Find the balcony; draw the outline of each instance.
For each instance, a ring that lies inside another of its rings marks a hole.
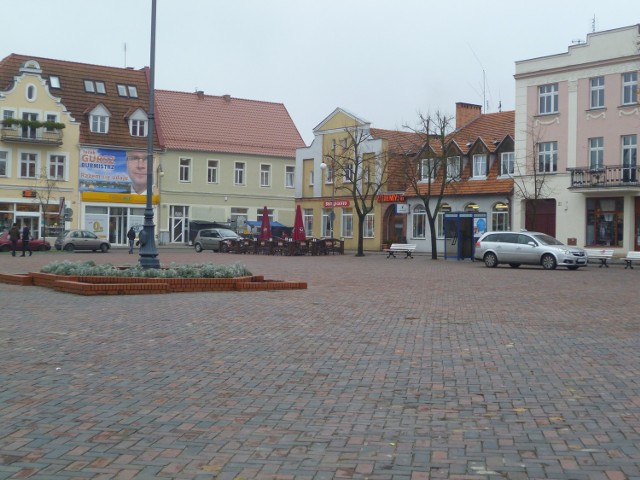
[[[62,145],[63,141],[63,134],[61,130],[50,130],[43,128],[31,129],[33,128],[18,128],[4,127],[0,129],[0,140],[7,142],[25,143],[47,145]]]
[[[618,166],[605,166],[599,169],[581,168],[568,168],[571,178],[570,189],[607,189],[614,188],[618,190],[640,191],[640,166],[632,166],[628,167]]]

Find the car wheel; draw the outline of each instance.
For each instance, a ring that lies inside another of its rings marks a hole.
[[[486,266],[490,268],[494,268],[498,266],[498,261],[497,256],[493,253],[490,252],[486,253],[483,259]]]
[[[541,264],[545,270],[551,270],[555,269],[557,265],[554,256],[550,254],[546,254],[542,256],[541,260]]]
[[[107,253],[109,249],[109,246],[106,244],[101,244],[100,249],[102,253]]]
[[[64,251],[69,252],[73,252],[75,249],[74,245],[70,243],[64,246]]]
[[[568,266],[567,268],[570,270],[578,270],[579,266]]]
[[[516,268],[520,267],[521,264],[517,263],[511,263],[508,265],[512,268]]]
[[[226,244],[221,244],[220,247],[220,252],[223,253],[227,253],[229,250],[229,246]]]
[[[203,251],[202,245],[199,243],[197,243],[194,245],[195,251],[199,253]]]

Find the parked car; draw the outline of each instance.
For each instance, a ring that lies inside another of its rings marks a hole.
[[[487,267],[496,267],[500,264],[507,264],[515,269],[523,264],[528,265],[540,265],[545,269],[554,269],[558,266],[563,266],[576,271],[579,267],[587,265],[587,254],[584,249],[572,246],[567,246],[553,237],[543,233],[526,231],[510,232],[487,232],[480,237],[475,246],[474,259],[483,261]]]
[[[111,247],[110,243],[106,240],[100,238],[90,231],[84,230],[67,230],[57,237],[54,243],[56,250],[62,250],[70,252],[76,250],[86,250],[97,251],[99,250],[104,253],[108,252]]]
[[[238,234],[231,230],[223,228],[214,228],[199,230],[194,240],[194,247],[196,252],[201,252],[204,250],[210,250],[224,252],[229,251],[232,241],[237,240],[241,238]]]
[[[51,249],[51,244],[44,239],[30,239],[29,244],[31,250],[36,251],[45,251]],[[12,247],[11,242],[8,235],[8,231],[4,231],[0,236],[0,251],[5,252],[10,251]],[[17,250],[22,250],[22,239],[19,239],[17,243]]]

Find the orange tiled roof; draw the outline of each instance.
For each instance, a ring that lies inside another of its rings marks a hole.
[[[139,107],[147,113],[149,104],[148,71],[146,67],[139,70],[80,63],[18,54],[11,54],[0,61],[0,90],[7,90],[12,87],[15,76],[21,75],[19,71],[27,60],[36,60],[41,68],[43,78],[47,79],[51,76],[59,76],[61,88],[50,88],[51,94],[59,98],[75,120],[81,122],[80,133],[80,143],[92,145],[107,145],[143,148],[147,146],[147,137],[131,137],[125,114]],[[111,115],[108,134],[91,133],[89,128],[88,113],[99,104],[103,104],[109,111]],[[85,91],[84,80],[103,81],[106,88],[106,94],[90,93]],[[136,86],[138,98],[122,97],[118,95],[116,84]],[[154,141],[158,146],[157,135]]]
[[[492,178],[490,177],[484,180],[474,180],[464,179],[460,181],[450,182],[445,186],[444,196],[464,195],[501,194],[508,196],[512,194],[513,188],[513,179],[509,178]],[[431,193],[439,192],[441,182],[437,181],[431,184]],[[429,183],[419,184],[419,190],[421,194],[425,193],[429,187]],[[407,196],[414,196],[413,190],[407,190]]]
[[[494,113],[484,114],[477,117],[448,136],[459,148],[463,154],[467,154],[472,147],[480,140],[492,154],[507,135],[514,139],[515,121],[515,111],[507,111]]]
[[[296,148],[306,146],[296,127],[283,104],[234,98],[227,96],[215,96],[193,93],[157,90],[156,98],[157,117],[165,148],[181,150],[268,155],[295,158]]]

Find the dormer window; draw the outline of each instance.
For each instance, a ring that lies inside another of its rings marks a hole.
[[[106,89],[104,81],[84,80],[84,86],[86,92],[91,93],[106,94]]]
[[[131,136],[142,137],[146,137],[148,129],[148,118],[145,112],[141,109],[137,109],[133,114],[128,117],[129,128]]]
[[[99,133],[104,134],[108,133],[109,129],[109,122],[110,114],[108,110],[102,105],[97,105],[89,114],[89,119],[90,131],[93,133]]]

